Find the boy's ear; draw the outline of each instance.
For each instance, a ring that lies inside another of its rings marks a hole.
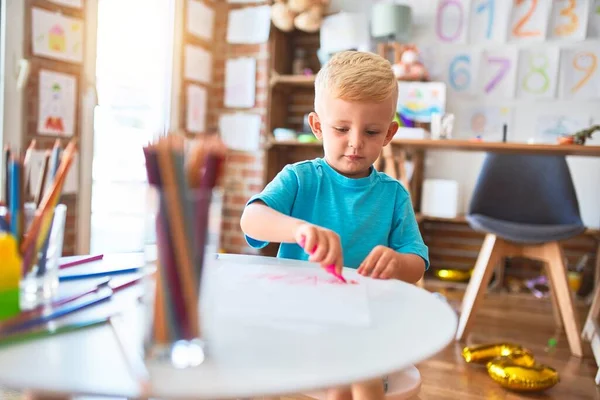
[[[396,133],[399,127],[398,123],[396,121],[392,121],[392,122],[389,127],[385,138],[384,145],[385,147],[391,141],[393,137]]]
[[[308,117],[308,121],[311,128],[312,132],[317,138],[317,139],[322,140],[322,128],[320,120],[317,113],[315,112],[311,112]]]

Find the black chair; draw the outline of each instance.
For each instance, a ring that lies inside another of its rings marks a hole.
[[[473,230],[484,231],[486,235],[464,297],[456,337],[459,341],[466,337],[478,304],[482,298],[496,265],[506,257],[522,256],[546,262],[547,272],[551,285],[551,291],[555,313],[560,312],[572,354],[582,356],[580,332],[574,310],[572,297],[568,283],[563,253],[558,241],[579,235],[586,229],[582,222],[575,190],[567,163],[563,156],[489,153],[486,157],[473,194],[467,219]]]

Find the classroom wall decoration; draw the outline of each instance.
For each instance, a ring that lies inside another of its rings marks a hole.
[[[207,97],[207,93],[206,89],[197,85],[189,84],[186,89],[186,130],[195,133],[201,133],[206,131],[206,119]]]
[[[76,78],[71,75],[45,70],[40,70],[39,77],[39,101],[38,126],[37,130],[39,134],[63,136],[73,136],[74,130],[76,107]]]
[[[539,48],[530,48],[521,50],[519,57],[517,88],[517,97],[527,99],[550,98],[555,97],[558,75],[560,53],[558,47],[541,47]]]
[[[51,12],[37,8],[32,8],[32,47],[34,55],[46,57],[63,61],[81,63],[83,59],[83,22],[79,19],[67,17],[60,14]]]
[[[186,16],[186,21],[187,31],[196,37],[206,40],[210,40],[213,35],[215,12],[213,8],[208,6],[201,1],[193,0],[188,0]]]
[[[48,0],[50,1],[57,4],[77,9],[81,9],[83,6],[83,0]]]
[[[574,48],[564,49],[563,52],[561,66],[561,80],[562,84],[561,91],[561,96],[565,98],[586,100],[600,97],[600,46],[580,46]]]
[[[210,52],[199,46],[189,45],[185,45],[184,54],[184,79],[188,79],[194,81],[204,83],[210,83],[212,74],[212,56]]]

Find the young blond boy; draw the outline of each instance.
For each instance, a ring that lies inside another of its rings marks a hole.
[[[380,56],[366,52],[346,51],[337,54],[318,72],[315,83],[315,111],[308,116],[313,134],[323,142],[324,157],[288,165],[261,192],[249,199],[241,219],[241,227],[249,244],[260,249],[270,242],[280,242],[279,257],[313,261],[325,266],[334,265],[340,274],[343,266],[356,269],[362,275],[377,279],[397,279],[412,283],[418,282],[429,264],[428,250],[421,237],[408,193],[398,181],[374,169],[373,165],[384,146],[388,144],[398,129],[398,124],[393,121],[398,95],[398,87],[390,63]],[[383,398],[383,384],[381,379],[330,391],[330,398]]]

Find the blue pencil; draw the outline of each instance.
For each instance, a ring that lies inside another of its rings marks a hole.
[[[21,196],[20,179],[21,169],[19,163],[13,158],[10,163],[10,198],[9,207],[11,218],[11,232],[17,240],[19,240],[21,228],[20,225],[20,194]]]
[[[129,268],[121,269],[90,273],[72,274],[59,276],[59,282],[86,279],[90,279],[115,275],[119,275],[123,274],[143,272],[145,267],[135,267]]]

